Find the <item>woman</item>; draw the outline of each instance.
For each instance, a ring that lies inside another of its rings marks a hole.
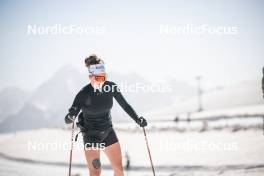
[[[103,60],[94,55],[92,55],[85,59],[85,64],[89,72],[90,83],[78,92],[69,111],[65,118],[65,122],[68,124],[73,122],[76,116],[79,114],[78,120],[81,127],[83,137],[86,159],[89,170],[90,176],[99,176],[101,172],[100,153],[100,148],[103,148],[104,153],[106,154],[114,171],[114,176],[123,176],[122,156],[119,142],[115,132],[112,127],[111,114],[110,112],[113,104],[113,97],[135,122],[141,126],[139,127],[144,127],[148,124],[143,117],[139,117],[130,105],[129,105],[120,92],[119,89],[115,83],[106,80],[106,74]]]

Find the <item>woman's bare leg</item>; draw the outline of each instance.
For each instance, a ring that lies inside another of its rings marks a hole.
[[[88,149],[84,149],[86,159],[88,168],[89,170],[90,176],[100,176],[101,172],[101,168],[100,155],[100,149],[90,148],[86,148]]]
[[[108,146],[103,150],[107,156],[109,160],[111,163],[111,165],[114,171],[114,176],[124,176],[122,161],[122,157],[121,150],[119,142],[117,142],[113,144],[109,146]]]

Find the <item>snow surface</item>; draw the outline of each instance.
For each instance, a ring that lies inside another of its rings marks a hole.
[[[177,167],[183,170],[182,174],[191,175],[216,175],[226,173],[237,175],[261,175],[264,171],[262,167],[247,171],[244,167],[256,167],[264,164],[264,141],[262,129],[256,130],[243,130],[235,132],[231,132],[227,130],[218,131],[190,132],[179,133],[172,131],[152,131],[147,128],[147,134],[154,164],[157,168],[168,167],[171,169],[157,169],[158,175],[167,175],[177,173]],[[56,148],[49,147],[38,151],[31,148],[31,150],[28,149],[29,142],[36,143],[40,146],[50,143],[59,145],[65,143],[69,145],[71,131],[59,129],[41,129],[9,134],[4,134],[0,135],[0,149],[1,153],[15,158],[25,158],[37,161],[58,162],[67,164],[69,159],[69,148],[62,149],[62,147]],[[130,131],[116,130],[122,149],[123,156],[127,151],[130,156],[132,166],[136,166],[149,167],[149,161],[143,134],[140,130]],[[73,156],[73,163],[85,165],[85,160],[82,145],[82,137],[79,137],[78,141],[75,145]],[[1,159],[0,175],[7,171],[8,165],[14,165],[18,167],[18,171],[27,175],[26,168],[26,164],[15,163]],[[67,170],[67,167],[58,168],[49,166],[54,170],[58,171],[58,175],[63,175],[62,173]],[[101,155],[102,165],[108,165],[110,164],[105,155]],[[137,175],[151,175],[151,172],[143,170],[141,171],[136,171]],[[82,174],[87,172],[85,167],[80,170],[80,168],[74,170]],[[225,168],[229,166],[236,165],[227,170],[223,169],[209,169],[214,167]],[[196,166],[202,166],[206,170],[192,170]],[[112,175],[111,169],[105,171],[105,175]],[[38,166],[30,165],[34,172]],[[192,169],[185,169],[189,167]],[[125,163],[125,157],[123,162]]]

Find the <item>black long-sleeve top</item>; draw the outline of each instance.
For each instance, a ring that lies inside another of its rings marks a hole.
[[[78,114],[81,110],[83,114],[83,125],[86,129],[99,130],[104,130],[112,126],[111,113],[111,109],[113,105],[113,96],[119,104],[128,114],[133,120],[138,121],[138,116],[132,107],[127,102],[121,93],[117,85],[113,82],[109,81],[105,81],[102,87],[101,91],[94,89],[91,83],[87,85],[79,91],[74,100],[72,106],[75,110],[75,113]],[[67,120],[65,118],[66,122],[67,124]]]

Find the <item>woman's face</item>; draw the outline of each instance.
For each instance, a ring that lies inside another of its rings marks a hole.
[[[97,89],[101,88],[104,83],[106,80],[106,74],[104,73],[96,75],[90,75],[89,78],[93,87]]]

